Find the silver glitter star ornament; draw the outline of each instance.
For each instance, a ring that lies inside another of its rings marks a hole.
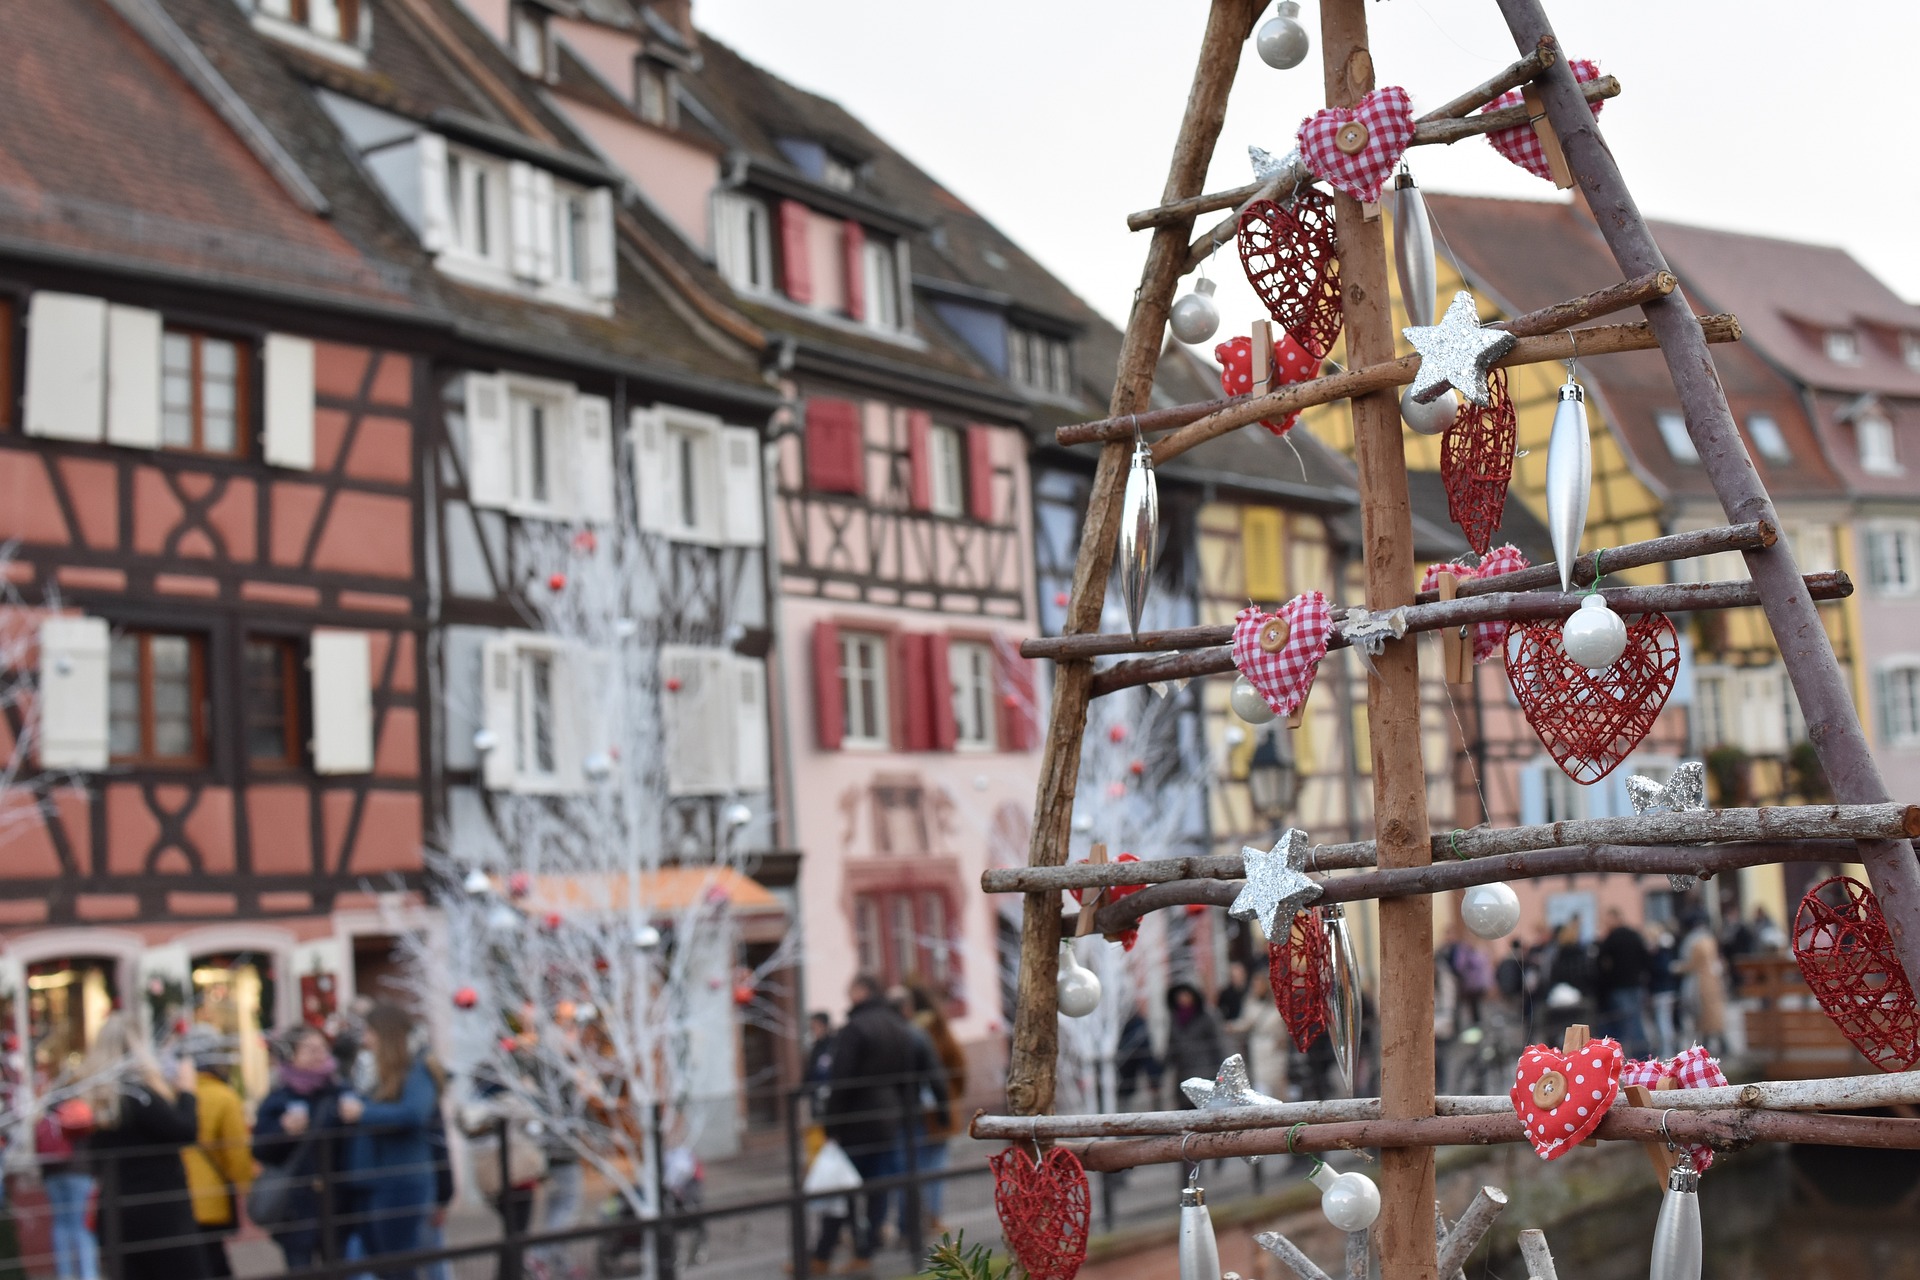
[[[1243,1056],[1235,1053],[1224,1060],[1214,1080],[1210,1081],[1200,1077],[1189,1078],[1181,1083],[1181,1091],[1197,1110],[1222,1110],[1237,1107],[1278,1104],[1279,1100],[1254,1090],[1251,1086],[1248,1070]]]
[[[1245,883],[1229,909],[1230,917],[1244,921],[1257,919],[1269,940],[1283,936],[1294,915],[1321,896],[1321,887],[1301,871],[1309,850],[1307,832],[1289,828],[1270,851],[1244,847]]]
[[[1689,762],[1678,765],[1664,786],[1638,774],[1627,778],[1626,789],[1636,815],[1689,812],[1706,812],[1704,766],[1703,762]],[[1697,884],[1698,879],[1695,875],[1674,873],[1668,876],[1671,889],[1677,893],[1687,892]]]
[[[1491,367],[1512,348],[1517,340],[1512,333],[1480,327],[1472,296],[1467,291],[1457,292],[1438,325],[1406,327],[1401,331],[1422,358],[1408,393],[1422,405],[1439,397],[1448,386],[1473,403],[1484,406],[1491,403],[1487,380]]]

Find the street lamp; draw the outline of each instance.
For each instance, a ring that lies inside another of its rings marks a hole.
[[[1290,742],[1283,743],[1284,731],[1269,731],[1263,735],[1250,761],[1246,780],[1253,809],[1261,819],[1271,822],[1282,820],[1293,808],[1297,797],[1299,777]]]

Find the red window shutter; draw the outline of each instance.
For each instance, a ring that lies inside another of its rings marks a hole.
[[[918,511],[931,510],[932,494],[931,456],[932,446],[932,421],[930,412],[912,409],[908,414],[909,471],[909,498],[911,509]]]
[[[900,636],[904,690],[904,747],[910,751],[927,751],[933,748],[933,727],[931,715],[931,683],[929,679],[928,647],[931,637],[925,634],[907,633]]]
[[[806,444],[808,485],[815,490],[858,495],[864,492],[864,443],[860,407],[856,402],[815,396],[806,402]]]
[[[841,670],[840,629],[836,623],[823,620],[815,622],[813,630],[813,656],[817,737],[818,745],[824,750],[837,750],[842,746],[845,730],[845,709]]]
[[[783,200],[779,206],[783,286],[785,294],[793,301],[804,304],[812,301],[809,236],[808,232],[809,212],[805,204],[792,200]]]
[[[1002,637],[995,641],[996,689],[1000,703],[999,715],[1000,745],[1004,751],[1028,751],[1036,745],[1038,712],[1032,662],[1018,654],[1017,644]]]
[[[896,750],[910,750],[910,725],[916,685],[923,685],[924,681],[917,681],[910,675],[915,664],[911,661],[909,641],[916,638],[897,630],[889,635],[887,647],[887,671],[889,711],[889,744]]]
[[[993,521],[995,514],[993,491],[993,428],[972,424],[967,429],[969,512],[974,519],[981,521]]]
[[[865,235],[863,226],[856,221],[845,221],[843,242],[846,307],[848,316],[855,320],[863,320],[865,315],[864,294],[864,255]]]
[[[953,702],[953,686],[950,669],[949,639],[944,635],[929,635],[928,640],[927,662],[932,728],[932,746],[934,750],[949,751],[954,750],[957,740],[957,728]]]

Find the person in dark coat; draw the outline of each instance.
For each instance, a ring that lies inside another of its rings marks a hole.
[[[1126,1109],[1143,1076],[1146,1081],[1150,1106],[1158,1095],[1163,1074],[1162,1062],[1154,1055],[1145,1000],[1139,1000],[1121,1030],[1116,1050],[1118,1102]]]
[[[83,1078],[103,1081],[89,1096],[97,1125],[88,1146],[102,1178],[101,1201],[103,1252],[110,1260],[117,1254],[120,1280],[206,1280],[206,1254],[194,1213],[181,1151],[198,1140],[197,1071],[192,1060],[183,1058],[171,1073],[165,1072],[127,1013],[112,1014],[103,1022],[88,1053]]]
[[[396,1005],[380,1003],[369,1012],[365,1042],[376,1064],[376,1081],[367,1099],[348,1093],[339,1102],[340,1119],[357,1127],[351,1139],[349,1165],[361,1241],[376,1273],[387,1280],[412,1280],[415,1268],[381,1268],[380,1256],[419,1249],[423,1230],[435,1201],[436,1183],[431,1134],[439,1108],[441,1076],[425,1054],[415,1054],[411,1042],[415,1019]]]
[[[1220,1021],[1195,985],[1184,981],[1173,984],[1166,995],[1170,1021],[1164,1058],[1166,1072],[1173,1084],[1177,1107],[1190,1109],[1193,1104],[1178,1087],[1184,1080],[1197,1077],[1212,1081],[1230,1052]]]
[[[1651,972],[1651,959],[1643,936],[1625,922],[1624,914],[1617,906],[1606,913],[1609,930],[1597,947],[1595,965],[1595,992],[1602,1034],[1616,1039],[1630,1058],[1646,1057],[1649,1051],[1642,1013]]]
[[[261,1102],[256,1115],[252,1148],[253,1157],[263,1166],[286,1169],[300,1178],[289,1193],[285,1220],[268,1228],[290,1271],[312,1266],[317,1259],[334,1260],[339,1256],[347,1207],[339,1192],[346,1169],[346,1146],[337,1107],[344,1086],[326,1034],[312,1025],[298,1027],[287,1044],[276,1085]],[[323,1240],[322,1182],[329,1184],[330,1212],[337,1233],[332,1241]]]

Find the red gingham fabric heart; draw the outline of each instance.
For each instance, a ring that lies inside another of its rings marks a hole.
[[[1250,336],[1241,336],[1218,344],[1214,352],[1223,369],[1221,378],[1223,393],[1230,397],[1250,394],[1252,389],[1252,344]],[[1319,364],[1289,334],[1281,333],[1274,343],[1274,356],[1282,383],[1291,384],[1308,380],[1315,376]],[[1284,435],[1298,419],[1297,411],[1278,423],[1263,419],[1260,424],[1276,436]]]
[[[1370,92],[1352,108],[1328,108],[1305,119],[1298,132],[1298,144],[1311,172],[1361,202],[1378,202],[1380,189],[1414,136],[1415,126],[1408,93],[1400,86],[1386,86]],[[1356,120],[1367,129],[1367,143],[1357,154],[1349,155],[1340,150],[1335,139],[1342,125]]]
[[[1510,543],[1490,551],[1476,568],[1457,562],[1429,565],[1422,580],[1420,591],[1435,590],[1441,572],[1450,572],[1463,582],[1470,578],[1483,578],[1514,572],[1527,567],[1529,563],[1524,554]],[[1473,660],[1476,664],[1484,662],[1504,646],[1511,625],[1505,620],[1497,619],[1474,624]]]
[[[994,1201],[1006,1244],[1032,1280],[1072,1280],[1084,1262],[1091,1219],[1091,1201],[1087,1176],[1076,1154],[1064,1147],[1051,1147],[1038,1162],[1025,1150],[1011,1146],[988,1159],[995,1176]]]
[[[1325,595],[1315,590],[1292,598],[1275,615],[1267,615],[1251,604],[1237,615],[1232,651],[1233,662],[1277,715],[1290,715],[1302,705],[1311,687],[1319,663],[1324,656],[1331,627],[1330,612]],[[1289,632],[1286,644],[1278,652],[1268,653],[1259,646],[1258,632],[1270,616],[1284,618]]]
[[[1696,1045],[1663,1063],[1658,1057],[1644,1060],[1626,1060],[1620,1081],[1622,1088],[1639,1084],[1653,1091],[1662,1078],[1673,1077],[1681,1088],[1723,1087],[1729,1083],[1719,1064],[1703,1046]],[[1696,1169],[1704,1172],[1713,1162],[1712,1147],[1691,1145],[1686,1147]],[[1660,1105],[1656,1092],[1654,1106]]]
[[[1100,895],[1098,905],[1104,906],[1137,892],[1145,886],[1139,885],[1108,886]],[[1137,924],[1112,937],[1122,943],[1125,951],[1132,951],[1138,940],[1139,928]],[[1123,863],[1140,861],[1136,855],[1123,851],[1114,861]],[[1086,900],[1081,889],[1077,888],[1071,891],[1076,901],[1084,906]]]
[[[1608,1037],[1591,1041],[1570,1055],[1537,1043],[1522,1052],[1509,1098],[1537,1154],[1548,1161],[1559,1157],[1590,1135],[1619,1095],[1623,1053],[1619,1044]],[[1558,1073],[1564,1088],[1559,1101],[1549,1109],[1539,1106],[1533,1088],[1550,1072]]]
[[[1487,139],[1494,149],[1511,162],[1544,179],[1551,180],[1551,173],[1537,135],[1530,123],[1488,133]],[[1514,88],[1484,107],[1483,114],[1519,105],[1524,101],[1522,90]],[[1582,59],[1571,61],[1571,67],[1577,81],[1584,83],[1599,75],[1597,62]],[[1591,111],[1596,117],[1600,112],[1604,102],[1596,101],[1591,104]]]

